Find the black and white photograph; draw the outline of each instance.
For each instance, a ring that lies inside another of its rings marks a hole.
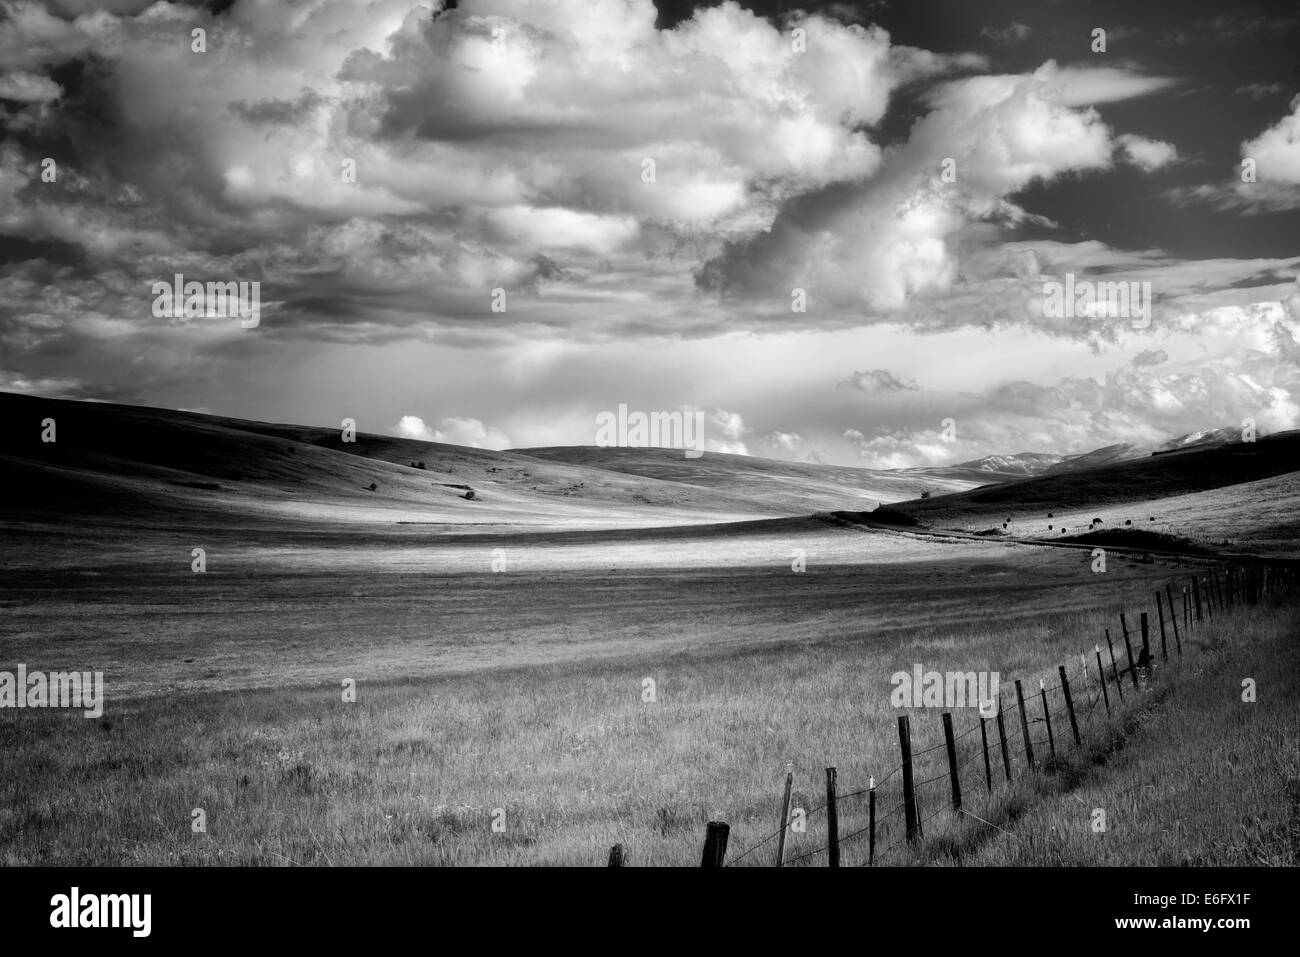
[[[71,941],[202,940],[183,897],[243,892],[254,911],[320,891],[328,902],[396,887],[415,904],[487,869],[855,869],[826,881],[902,916],[940,922],[947,906],[1043,913],[1057,887],[1083,933],[1105,940],[1203,937],[1226,949],[1282,927],[1259,914],[1261,884],[1300,860],[1300,8],[1290,2],[1027,0],[0,0],[0,898],[5,924]],[[792,875],[761,892],[788,900],[804,882]],[[686,887],[703,909],[723,878]]]

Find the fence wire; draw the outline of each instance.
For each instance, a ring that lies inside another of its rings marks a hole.
[[[926,826],[945,814],[967,815],[986,825],[1002,830],[1000,826],[946,800],[936,800],[933,793],[922,795],[922,790],[957,775],[979,756],[988,759],[991,776],[1005,778],[1009,765],[1013,778],[997,782],[990,792],[985,779],[987,802],[1005,784],[1012,784],[1042,770],[1042,757],[1055,757],[1058,738],[1063,747],[1072,746],[1075,727],[1082,738],[1084,730],[1093,726],[1096,709],[1111,688],[1120,692],[1114,702],[1108,702],[1104,718],[1111,719],[1111,708],[1124,704],[1122,684],[1138,676],[1138,687],[1128,689],[1140,694],[1146,691],[1156,676],[1155,653],[1130,660],[1120,669],[1112,638],[1108,640],[1108,650],[1102,658],[1101,675],[1095,674],[1098,650],[1081,652],[1076,663],[1073,655],[1064,663],[1065,683],[1061,682],[1059,669],[1056,680],[1049,684],[1045,677],[1036,692],[1031,687],[1024,697],[1023,709],[1018,699],[1005,706],[999,697],[998,713],[953,736],[955,766],[913,784],[914,821],[918,832],[915,837],[922,839]],[[902,761],[873,783],[836,795],[837,812],[845,810],[843,801],[874,792],[878,795],[875,819],[836,838],[840,851],[873,830],[875,838],[888,837],[895,828],[897,815],[908,808],[905,793],[885,811],[880,806],[885,787],[907,764]],[[772,842],[791,827],[789,820],[727,861],[725,866],[735,866]],[[1035,752],[1033,765],[1028,765],[1028,756],[1023,754],[1017,770],[1012,742],[1023,742],[1025,727],[1042,725],[1045,733],[1041,741],[1030,734],[1028,739]],[[1234,604],[1225,609],[1221,604],[1216,609],[1221,613],[1262,597],[1263,592],[1249,593],[1242,579],[1233,578],[1234,584]],[[910,836],[905,832],[874,851],[874,859],[863,860],[859,866],[866,866],[908,842]],[[830,852],[829,834],[826,843],[802,850],[782,863],[793,864]],[[918,759],[947,748],[947,739],[910,753],[914,770]],[[983,726],[988,736],[968,749],[957,745]],[[828,808],[828,801],[804,812],[805,823]],[[1122,652],[1134,638],[1134,632],[1121,629]],[[1043,709],[1044,699],[1051,701],[1054,694],[1060,697],[1060,707]],[[1199,624],[1193,611],[1188,612],[1187,633]],[[922,819],[919,809],[923,804],[937,808]],[[1030,712],[1036,698],[1041,717],[1034,717]],[[1161,658],[1161,667],[1167,666],[1168,658]],[[1106,666],[1106,656],[1110,658],[1109,675]],[[861,813],[861,802],[856,803],[857,813]],[[1074,721],[1068,724],[1072,707]],[[1078,669],[1072,681],[1071,669]],[[1018,770],[1022,776],[1018,779],[1013,774]],[[1069,701],[1064,692],[1069,685]],[[1206,600],[1214,601],[1213,591]],[[959,761],[955,755],[964,751]],[[1001,751],[1006,746],[1005,760]]]

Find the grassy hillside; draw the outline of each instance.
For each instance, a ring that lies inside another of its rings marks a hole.
[[[203,524],[251,513],[270,519],[374,522],[425,521],[451,527],[470,524],[606,526],[679,524],[807,514],[851,502],[866,508],[883,498],[912,495],[923,485],[851,468],[834,469],[712,453],[688,462],[669,450],[578,449],[569,463],[561,456],[500,452],[359,433],[354,443],[343,442],[340,430],[269,424],[149,408],[56,400],[0,393],[0,412],[11,426],[0,437],[0,463],[11,491],[0,510],[15,522],[94,515],[108,521],[170,518]],[[625,452],[661,462],[659,469],[627,469]],[[41,442],[42,420],[56,421],[57,443]]]
[[[542,460],[602,469],[705,488],[734,490],[757,502],[773,497],[824,501],[829,497],[850,507],[855,503],[891,502],[912,498],[927,490],[933,493],[959,491],[998,480],[1004,476],[967,469],[952,472],[942,469],[914,470],[875,470],[782,461],[723,453],[707,453],[699,459],[686,459],[681,451],[655,448],[606,448],[581,446],[520,449],[519,453]]]
[[[914,519],[921,528],[959,531],[1026,541],[1087,541],[1079,537],[1097,529],[1115,530],[1142,529],[1218,551],[1300,555],[1300,433],[1283,433],[1251,443],[1237,443],[1161,454],[1088,469],[1039,476],[931,498],[890,504],[888,511]]]

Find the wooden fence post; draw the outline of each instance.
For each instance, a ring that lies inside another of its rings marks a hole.
[[[903,776],[904,806],[906,829],[906,838],[910,844],[921,836],[919,816],[914,788],[909,716],[903,715],[898,717],[898,728]]]
[[[726,822],[709,821],[706,827],[706,836],[701,865],[703,867],[719,868],[724,866],[725,857],[729,834],[729,826]]]
[[[873,775],[869,781],[869,843],[868,866],[873,866],[876,840],[876,787]]]
[[[1081,739],[1078,727],[1068,680],[1065,667],[1062,665],[1058,667],[1059,676],[1070,721],[1073,739],[1077,747],[1081,746]]]
[[[1203,612],[1198,578],[1192,577],[1192,592],[1195,611],[1195,619],[1198,626],[1203,622]]]
[[[1128,660],[1128,669],[1130,673],[1134,689],[1137,690],[1139,686],[1132,646],[1126,627],[1124,630],[1124,638]],[[1123,623],[1123,615],[1121,615],[1121,620]]]
[[[1008,782],[1012,780],[1012,772],[1004,720],[1003,710],[1001,702],[1001,695],[999,691],[998,702],[997,723],[1000,742],[1000,746],[1004,767],[1005,778]]]
[[[826,772],[826,787],[827,799],[826,803],[828,834],[828,862],[830,867],[836,868],[840,867],[840,854],[838,830],[838,822],[836,776],[837,772],[835,767],[827,767]]]
[[[1032,742],[1030,736],[1021,679],[1016,679],[1015,684],[1018,703],[1019,707],[1028,768],[1034,770],[1034,760]]]
[[[1146,612],[1140,612],[1140,625],[1142,640],[1142,654],[1140,660],[1144,662],[1150,676],[1154,671],[1152,654],[1150,652],[1148,616]]]
[[[608,867],[624,867],[626,864],[626,851],[625,846],[621,843],[617,843],[611,847],[608,859]]]
[[[946,749],[948,758],[953,810],[961,811],[961,790],[958,775],[955,744],[951,713],[943,712],[942,719]]]
[[[1051,723],[1051,716],[1046,693],[1044,680],[1040,678],[1040,694],[1050,751],[1053,758],[1056,754]]]
[[[1177,650],[1181,656],[1181,642],[1178,629],[1177,615],[1172,604],[1172,599],[1170,586],[1166,582],[1165,589],[1166,598],[1170,614],[1170,618],[1175,636]]]
[[[793,774],[792,767],[788,766],[782,803],[781,822],[781,828],[779,832],[776,861],[776,867],[783,867],[787,834],[789,830],[789,819],[792,789]]]
[[[1110,706],[1108,693],[1103,664],[1100,654],[1099,645],[1095,645],[1096,664],[1097,664],[1103,697],[1108,717],[1110,714]]]
[[[992,787],[991,780],[991,765],[989,755],[986,720],[982,713],[979,718],[980,722],[983,756],[986,775],[986,791],[991,794]]]
[[[1164,616],[1161,601],[1160,593],[1157,589],[1155,593],[1155,599],[1159,621],[1161,638],[1162,660],[1168,661],[1167,648],[1167,642]]]
[[[1112,666],[1112,673],[1116,687],[1119,693],[1121,701],[1124,701],[1123,686],[1117,667],[1115,653],[1108,627],[1104,632],[1107,638],[1109,654]]]

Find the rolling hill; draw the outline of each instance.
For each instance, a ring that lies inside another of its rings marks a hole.
[[[316,517],[345,522],[422,522],[447,528],[488,524],[586,527],[693,524],[798,515],[847,506],[863,508],[916,496],[920,490],[953,491],[974,487],[976,481],[793,463],[713,453],[692,461],[673,450],[585,448],[493,451],[358,432],[355,442],[344,442],[340,430],[257,422],[168,410],[0,393],[0,412],[11,426],[0,437],[0,464],[9,493],[0,509],[10,522],[76,519],[130,523],[144,520],[268,522]],[[54,420],[56,442],[42,442],[44,420]]]
[[[1258,441],[1191,445],[1087,467],[1056,471],[933,498],[890,504],[889,511],[915,520],[920,528],[974,532],[1027,540],[1068,540],[1096,529],[1142,529],[1227,550],[1290,554],[1300,552],[1300,431],[1261,437]]]

